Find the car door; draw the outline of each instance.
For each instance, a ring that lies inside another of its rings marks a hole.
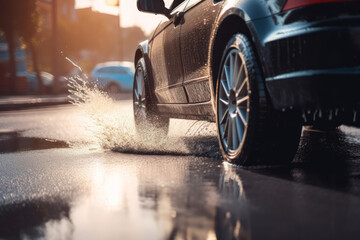
[[[188,103],[183,84],[183,74],[182,61],[180,49],[180,33],[182,24],[178,17],[178,13],[182,13],[188,0],[175,0],[177,6],[172,8],[171,15],[172,17],[168,20],[160,24],[157,29],[151,44],[150,55],[153,73],[155,94],[159,103],[165,104],[180,103]]]
[[[209,68],[208,63],[209,51],[209,47],[213,26],[215,24],[215,20],[221,8],[223,1],[205,0],[189,0],[184,11],[184,23],[181,29],[181,39],[180,41],[184,74],[184,81],[183,83],[188,97],[189,103],[198,103],[212,100],[211,99],[209,80]]]

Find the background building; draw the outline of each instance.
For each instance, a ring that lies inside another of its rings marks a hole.
[[[139,42],[147,38],[142,29],[138,27],[134,27],[120,28],[119,11],[117,7],[117,14],[102,12],[91,6],[75,9],[76,0],[34,0],[40,17],[40,28],[36,35],[36,40],[34,44],[34,48],[30,51],[29,46],[17,39],[17,48],[16,52],[17,60],[17,67],[16,71],[19,76],[26,72],[31,73],[37,70],[51,73],[57,76],[68,76],[73,72],[74,66],[64,59],[67,57],[74,62],[78,64],[85,72],[89,73],[95,65],[101,62],[112,61],[133,61],[134,53]],[[8,49],[4,36],[0,37],[0,85],[1,89],[0,94],[8,94],[10,90],[7,87],[9,80],[4,81],[9,72],[7,51]],[[19,4],[23,1],[19,0]]]

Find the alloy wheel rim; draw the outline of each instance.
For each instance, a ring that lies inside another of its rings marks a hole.
[[[231,49],[226,56],[222,69],[219,88],[217,104],[218,104],[218,124],[221,141],[224,149],[229,155],[240,148],[246,135],[248,125],[249,111],[249,84],[248,75],[244,59],[238,49]]]
[[[145,90],[144,77],[141,68],[138,68],[136,74],[134,90],[134,105],[135,115],[140,116],[138,117],[145,118],[146,116],[146,103]]]

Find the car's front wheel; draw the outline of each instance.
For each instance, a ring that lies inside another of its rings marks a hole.
[[[136,72],[134,77],[133,94],[133,107],[135,124],[136,130],[140,137],[145,138],[148,140],[155,140],[161,137],[166,136],[168,131],[169,125],[169,118],[164,117],[159,115],[156,110],[156,106],[152,99],[150,95],[150,89],[148,85],[149,82],[148,75],[144,59],[142,57],[138,62],[136,66]]]
[[[229,41],[224,51],[220,67],[216,90],[216,120],[218,132],[218,137],[221,150],[224,157],[227,161],[243,165],[278,164],[283,164],[291,161],[297,149],[300,137],[301,130],[301,126],[297,120],[285,115],[278,116],[278,114],[274,113],[269,106],[263,78],[255,55],[252,47],[247,37],[241,34],[236,34]]]

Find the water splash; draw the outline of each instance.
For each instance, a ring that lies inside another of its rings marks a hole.
[[[205,122],[197,121],[171,120],[169,133],[167,137],[162,138],[156,137],[159,134],[155,128],[147,127],[149,134],[140,138],[136,133],[133,116],[132,100],[115,101],[105,92],[98,87],[98,83],[90,81],[86,75],[83,76],[77,75],[67,79],[70,94],[69,97],[71,103],[85,109],[86,117],[85,127],[90,132],[97,144],[104,148],[122,152],[127,152],[141,154],[177,154],[214,155],[219,155],[216,137],[214,141],[214,135],[216,131],[214,124]],[[82,71],[74,62],[67,58],[68,61]]]
[[[70,59],[67,57],[64,58],[68,61],[74,66],[80,70],[80,72],[83,72],[81,67],[76,64]]]

